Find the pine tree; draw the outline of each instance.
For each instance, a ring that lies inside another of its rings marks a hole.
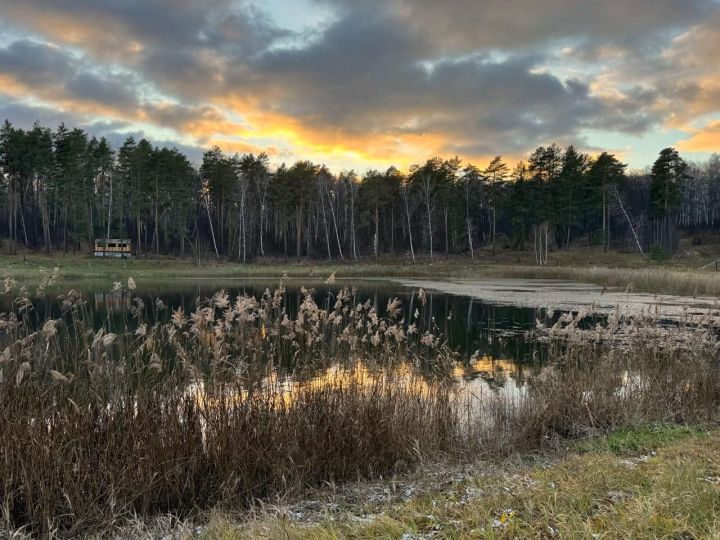
[[[675,246],[675,215],[681,203],[683,185],[688,177],[688,165],[680,156],[675,148],[665,148],[660,153],[651,170],[650,197],[651,201],[652,215],[656,222],[656,243],[667,250],[672,250]]]

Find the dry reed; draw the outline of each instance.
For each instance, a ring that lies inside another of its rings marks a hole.
[[[0,499],[2,518],[8,527],[28,527],[37,534],[74,534],[99,529],[124,517],[165,513],[185,514],[223,504],[244,505],[311,484],[387,474],[429,452],[448,451],[455,443],[454,418],[448,386],[428,383],[407,372],[376,370],[371,360],[382,359],[383,367],[409,361],[441,361],[448,356],[439,340],[425,329],[402,323],[398,301],[389,302],[383,319],[369,303],[356,303],[352,290],[341,290],[326,309],[319,308],[308,290],[295,318],[287,318],[282,286],[257,298],[242,296],[233,300],[222,290],[189,315],[177,309],[168,323],[151,325],[144,323],[144,306],[138,298],[133,299],[134,332],[112,333],[88,327],[82,297],[73,291],[59,298],[64,317],[34,322],[32,303],[23,289],[14,302],[15,311],[0,318],[3,350],[0,360],[0,431],[3,443],[0,455]],[[278,362],[341,366],[321,381],[275,375]]]
[[[241,296],[233,300],[221,290],[190,314],[176,309],[168,322],[149,325],[145,320],[146,305],[133,298],[137,330],[115,333],[90,328],[81,296],[72,291],[59,298],[63,313],[60,319],[38,320],[26,291],[20,290],[11,313],[0,316],[0,432],[3,442],[0,451],[0,530],[22,528],[35,534],[69,536],[109,530],[124,519],[167,514],[184,515],[222,505],[237,507],[284,495],[305,486],[394,473],[423,457],[440,452],[479,452],[496,455],[541,448],[563,440],[647,422],[704,422],[718,420],[720,387],[714,319],[657,333],[656,321],[610,319],[583,331],[580,315],[568,316],[544,335],[552,350],[553,364],[528,381],[523,392],[513,399],[492,395],[468,406],[469,397],[446,380],[454,359],[431,329],[420,326],[422,315],[403,322],[398,301],[389,302],[383,318],[370,303],[359,303],[351,290],[343,289],[319,308],[308,290],[294,318],[287,317],[282,286],[257,298]],[[303,377],[302,366],[333,366],[323,379]],[[430,376],[404,368],[407,364],[429,366]],[[292,378],[278,374],[279,363],[295,371]],[[678,339],[682,332],[698,332],[702,339]],[[610,339],[621,333],[633,339]],[[158,301],[152,309],[167,309]],[[125,283],[114,288],[128,292]]]

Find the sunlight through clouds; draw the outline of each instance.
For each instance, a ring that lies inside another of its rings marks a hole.
[[[0,46],[0,111],[12,121],[11,112],[36,107],[38,120],[66,115],[96,133],[105,124],[123,124],[127,133],[133,130],[201,149],[215,143],[226,149],[266,149],[274,161],[290,161],[304,156],[345,169],[395,165],[406,167],[431,155],[457,156],[480,161],[498,153],[520,155],[541,144],[572,142],[589,151],[611,136],[644,141],[629,151],[632,166],[645,166],[654,156],[641,148],[660,145],[659,127],[672,127],[681,134],[674,143],[701,157],[717,148],[717,126],[711,119],[720,109],[720,82],[714,66],[720,8],[715,0],[644,0],[632,6],[620,1],[567,3],[553,0],[537,11],[529,0],[477,2],[452,0],[452,7],[428,1],[349,2],[344,0],[244,2],[216,0],[200,5],[186,1],[151,0],[142,4],[82,1],[70,3],[8,1],[0,5],[0,20],[5,28]]]

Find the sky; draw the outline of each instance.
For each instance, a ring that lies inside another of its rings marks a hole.
[[[266,152],[274,165],[305,158],[341,171],[397,166],[404,170],[433,156],[458,157],[481,166],[499,153],[512,164],[542,144],[573,144],[585,152],[611,151],[637,170],[650,165],[662,148],[675,145],[688,160],[703,160],[720,147],[720,0],[334,0],[1,0],[0,5],[0,116],[23,128],[37,122],[54,127],[62,121],[119,145],[129,134],[183,150],[197,165],[205,149],[217,145],[229,152]]]

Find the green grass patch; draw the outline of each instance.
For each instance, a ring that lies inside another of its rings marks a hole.
[[[636,455],[640,453],[647,453],[655,450],[660,447],[688,438],[701,438],[707,436],[707,431],[699,427],[672,425],[647,425],[643,426],[623,428],[606,435],[595,437],[577,443],[577,450],[583,452],[593,452],[597,453],[608,452],[617,455]]]

